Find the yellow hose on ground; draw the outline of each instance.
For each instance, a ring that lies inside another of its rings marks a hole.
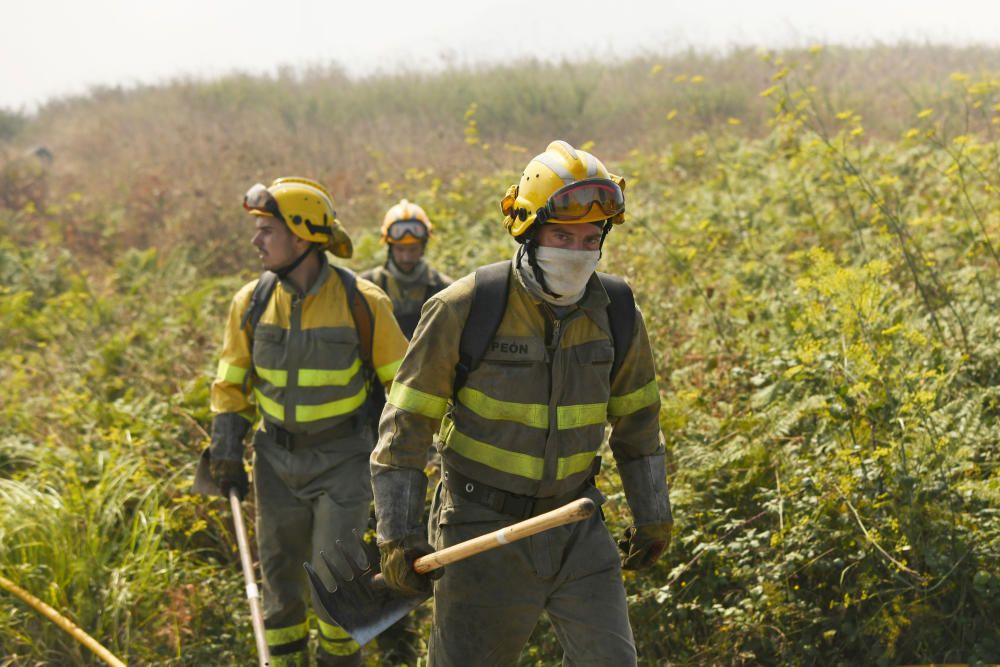
[[[53,608],[4,577],[0,575],[0,585],[23,600],[37,611],[45,616],[89,649],[111,667],[126,667],[125,663],[116,657],[102,645],[68,619],[61,615]]]

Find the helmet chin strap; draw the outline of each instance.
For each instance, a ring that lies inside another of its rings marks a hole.
[[[289,264],[273,271],[279,278],[284,279],[308,257],[318,246],[312,244],[296,259]]]
[[[539,244],[537,240],[538,230],[538,225],[532,225],[526,233],[521,236],[516,238],[521,244],[525,246],[525,252],[518,255],[518,259],[517,268],[521,268],[522,255],[526,254],[528,258],[528,263],[535,279],[544,292],[554,298],[558,299],[563,296],[556,293],[551,290],[546,283],[544,274],[537,262],[535,254]]]

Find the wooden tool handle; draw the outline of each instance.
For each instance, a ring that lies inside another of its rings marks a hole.
[[[419,575],[464,559],[468,557],[524,538],[558,526],[579,521],[591,517],[595,510],[594,501],[588,498],[580,498],[554,510],[545,513],[421,557],[414,561],[413,568]]]

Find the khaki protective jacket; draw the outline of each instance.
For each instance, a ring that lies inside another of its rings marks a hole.
[[[411,338],[419,320],[422,306],[429,298],[449,285],[454,281],[421,260],[421,266],[414,270],[417,274],[410,280],[405,281],[396,276],[387,266],[381,266],[370,269],[360,274],[364,278],[379,286],[389,297],[393,305],[393,312],[405,336]]]
[[[217,375],[211,390],[212,413],[238,413],[253,422],[255,405],[266,420],[294,433],[314,434],[330,429],[349,418],[366,403],[367,392],[359,351],[359,339],[342,280],[328,264],[324,263],[316,282],[305,295],[300,296],[283,280],[278,282],[254,332],[252,377],[247,377],[250,366],[250,338],[240,324],[257,281],[252,281],[239,290],[231,303]],[[371,283],[359,278],[356,283],[359,293],[366,299],[373,315],[372,362],[380,382],[389,385],[406,351],[407,343],[393,317],[391,303],[384,293]]]
[[[430,299],[424,307],[420,323],[391,389],[380,425],[380,440],[372,456],[378,506],[380,474],[386,473],[386,484],[395,471],[422,470],[435,432],[440,428],[443,465],[471,478],[511,493],[537,497],[556,497],[580,488],[592,473],[592,461],[604,439],[606,423],[613,424],[610,447],[619,465],[650,457],[662,457],[664,450],[658,424],[660,400],[651,350],[642,316],[638,312],[629,350],[613,383],[609,375],[614,353],[607,313],[608,297],[596,275],[591,277],[579,306],[561,320],[555,320],[545,304],[531,295],[511,271],[506,310],[490,348],[453,401],[452,396],[460,339],[471,305],[475,275],[466,276]],[[380,526],[380,542],[401,537],[391,525]]]

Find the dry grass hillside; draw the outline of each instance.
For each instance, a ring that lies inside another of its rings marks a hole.
[[[66,221],[71,245],[105,263],[119,247],[170,247],[187,242],[198,244],[239,236],[239,199],[249,184],[284,174],[309,174],[328,184],[337,198],[341,217],[353,230],[377,224],[393,186],[415,180],[451,179],[516,169],[554,137],[579,145],[589,142],[604,160],[614,165],[634,150],[657,149],[709,129],[724,127],[740,136],[760,138],[771,132],[773,100],[761,97],[786,65],[807,78],[820,97],[815,107],[829,119],[846,108],[863,117],[868,136],[895,139],[912,124],[916,112],[944,100],[952,106],[948,76],[959,71],[976,77],[999,59],[997,50],[901,45],[858,49],[837,48],[776,54],[746,49],[719,56],[690,53],[682,56],[555,65],[526,61],[511,66],[430,73],[412,72],[352,81],[335,68],[288,71],[272,79],[235,76],[207,83],[179,81],[166,86],[95,90],[90,96],[53,101],[29,118],[6,114],[0,127],[0,150],[9,159],[42,144],[55,156],[37,190],[43,205],[72,205]],[[938,111],[957,134],[977,127],[965,108],[950,106]],[[220,272],[242,265],[247,255],[219,259]],[[8,168],[5,189],[24,192]],[[11,194],[1,204],[24,205]]]

